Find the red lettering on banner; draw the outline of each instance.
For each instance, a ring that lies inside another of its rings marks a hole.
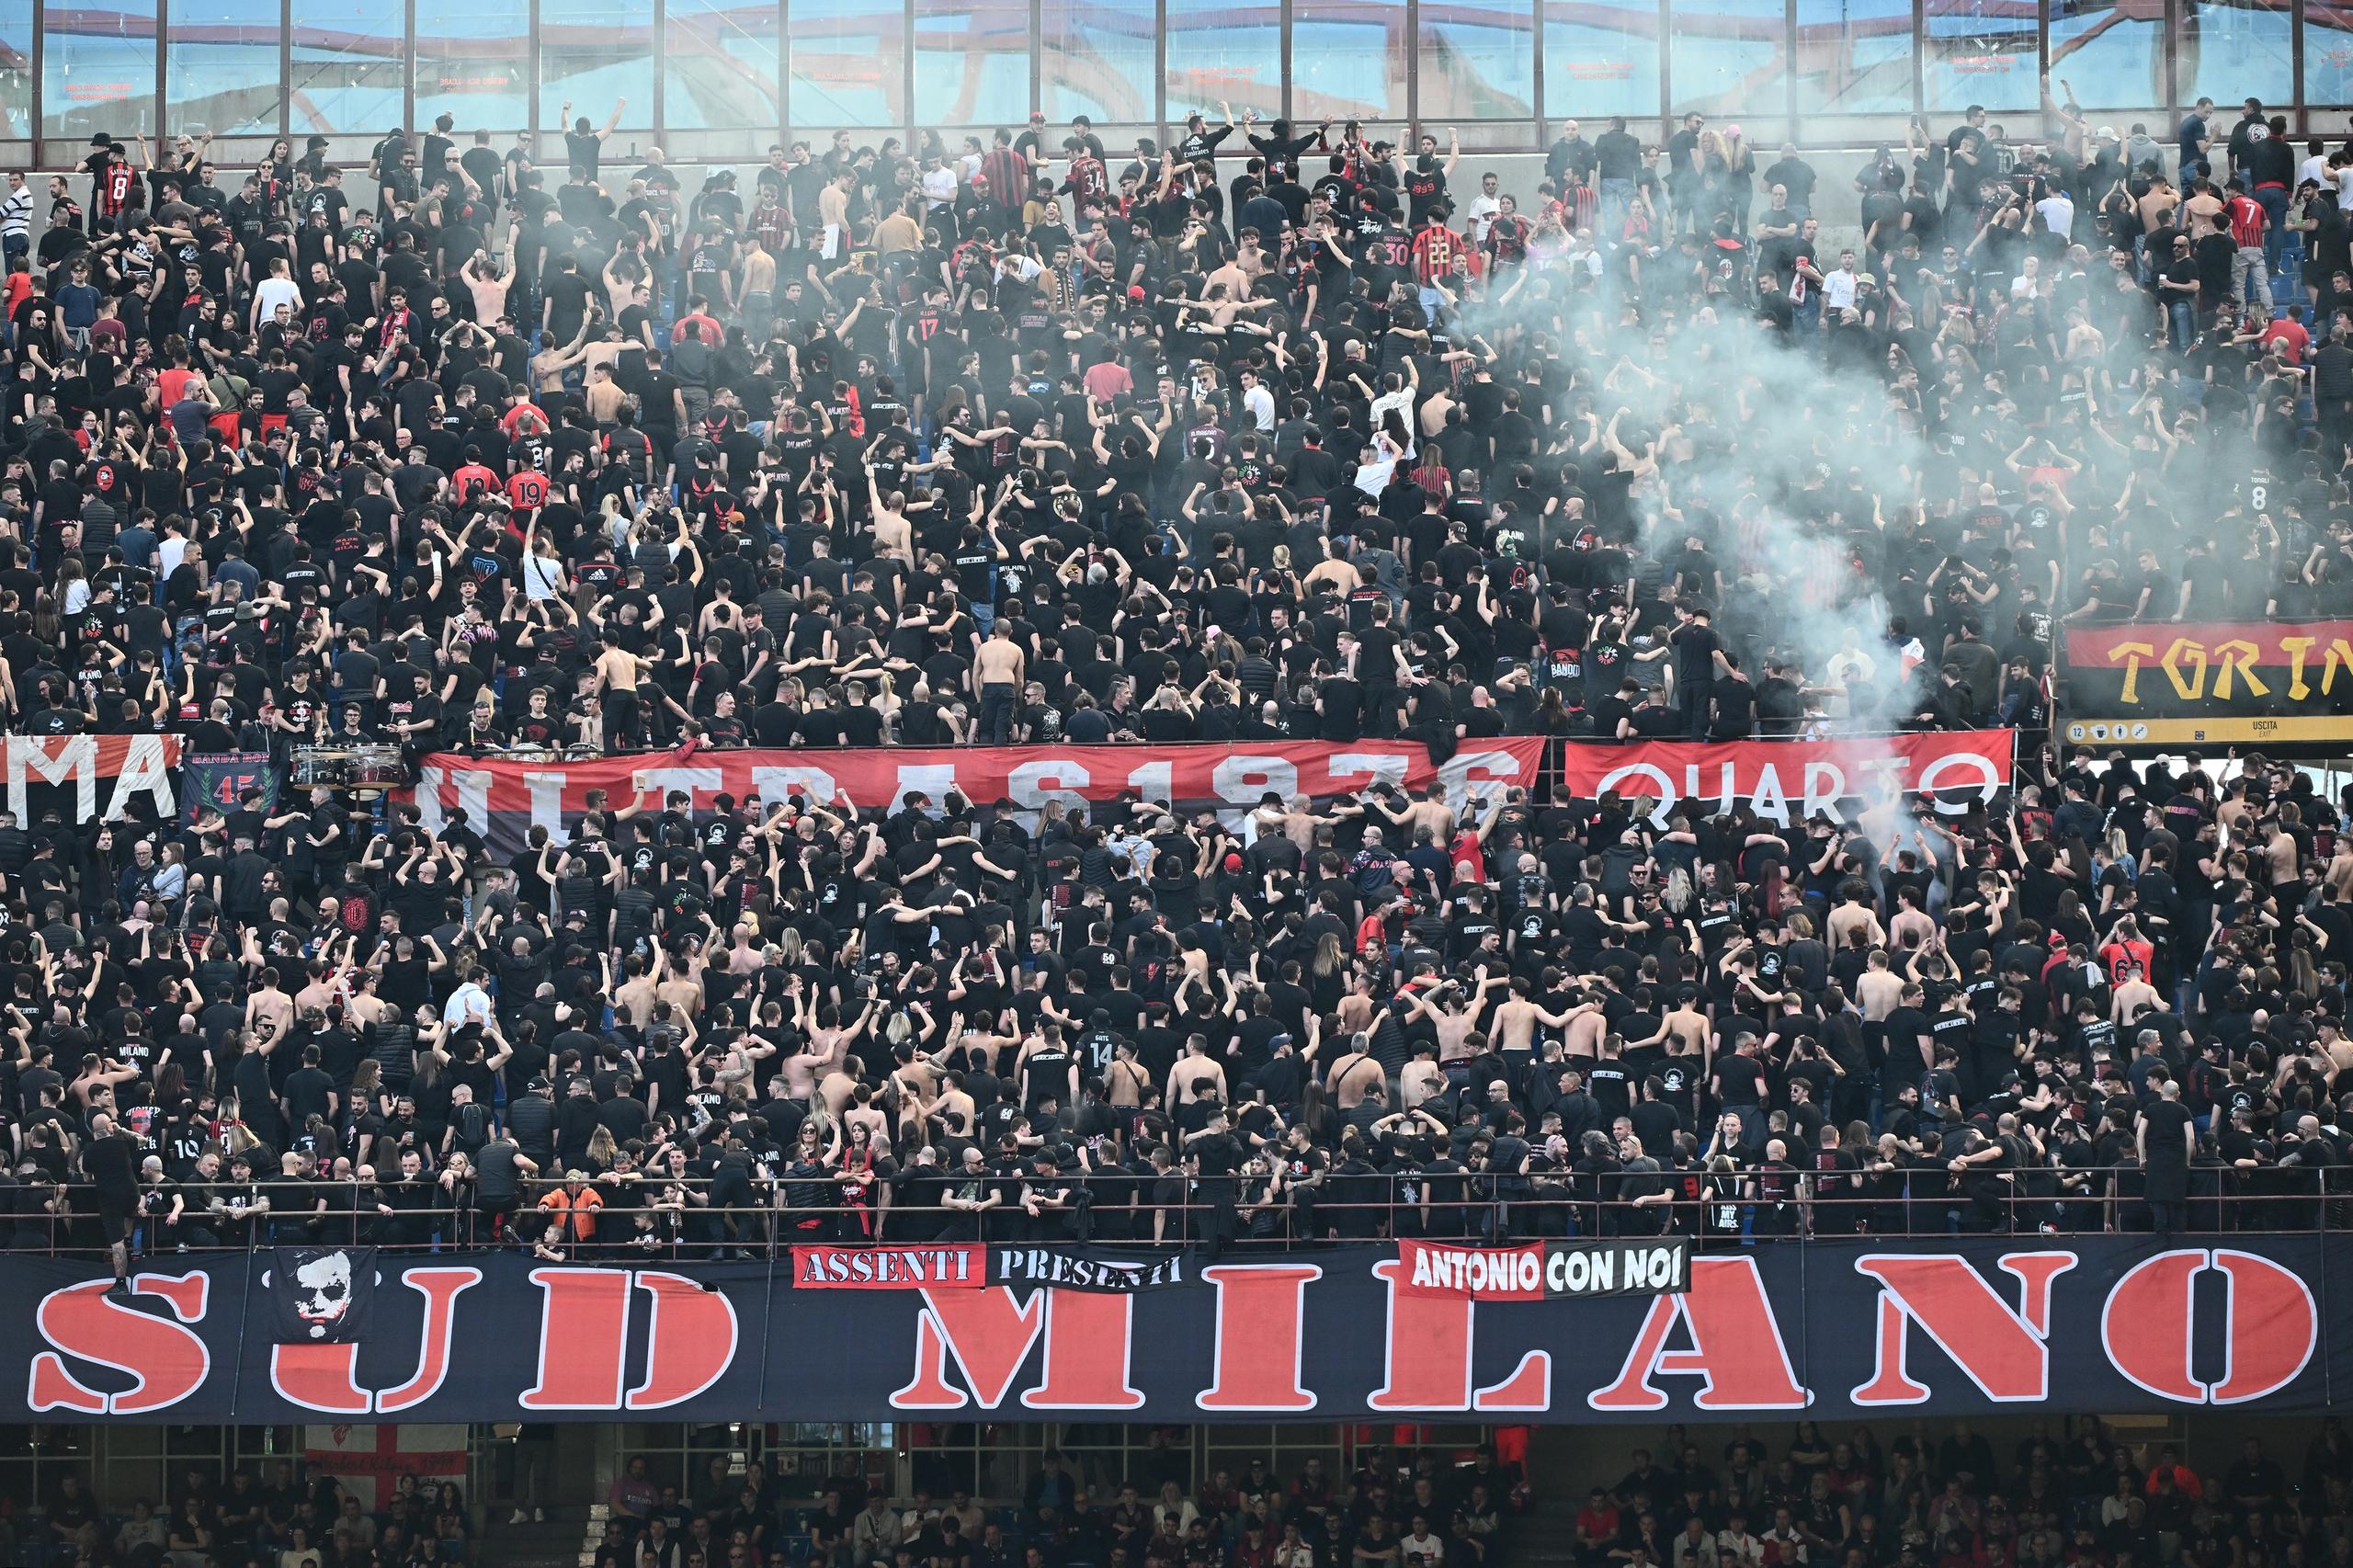
[[[1387,1329],[1383,1384],[1367,1402],[1375,1412],[1468,1410],[1471,1402],[1472,1301],[1469,1296],[1445,1297],[1412,1294],[1400,1288],[1411,1279],[1405,1264],[1392,1258],[1373,1265],[1372,1273],[1385,1284]]]
[[[1412,1287],[1412,1266],[1401,1258],[1376,1263],[1371,1272],[1385,1284],[1387,1327],[1383,1385],[1367,1402],[1375,1412],[1462,1411],[1521,1411],[1544,1408],[1550,1402],[1551,1356],[1543,1350],[1529,1350],[1504,1381],[1483,1390],[1472,1387],[1476,1301],[1470,1295],[1448,1296],[1415,1292]]]
[[[1132,1297],[1124,1294],[1040,1290],[1017,1303],[1010,1288],[995,1287],[977,1291],[921,1291],[926,1305],[917,1320],[916,1375],[890,1400],[899,1409],[961,1409],[972,1403],[990,1410],[1001,1405],[1038,1340],[1045,1339],[1044,1381],[1020,1401],[1029,1409],[1134,1409],[1143,1404],[1143,1395],[1129,1384]],[[963,1374],[971,1394],[948,1382],[947,1365],[951,1356]]]
[[[1872,1255],[1856,1258],[1855,1269],[1880,1281],[1876,1364],[1873,1377],[1850,1394],[1858,1405],[1916,1404],[1929,1400],[1930,1390],[1907,1375],[1908,1324],[1916,1324],[1989,1399],[1998,1402],[2039,1402],[2049,1398],[2050,1283],[2077,1262],[2069,1252],[2005,1254],[1997,1265],[2022,1284],[2021,1309],[2014,1313],[1967,1260],[1953,1255]]]
[[[1793,1409],[1808,1406],[1812,1394],[1797,1383],[1781,1332],[1755,1263],[1746,1257],[1694,1257],[1688,1293],[1656,1296],[1617,1380],[1587,1398],[1591,1407],[1604,1412],[1665,1409],[1670,1400],[1651,1380],[1659,1375],[1697,1376],[1703,1381],[1693,1404],[1707,1410]],[[1689,1349],[1668,1350],[1667,1340],[1679,1323],[1691,1341]]]
[[[637,1272],[634,1280],[651,1295],[645,1381],[627,1396],[630,1410],[653,1410],[683,1403],[712,1387],[733,1361],[739,1343],[739,1327],[734,1306],[722,1292],[708,1291],[684,1275],[651,1270]]]
[[[1314,1409],[1317,1395],[1302,1387],[1304,1290],[1308,1284],[1323,1277],[1323,1268],[1311,1265],[1280,1265],[1268,1267],[1211,1266],[1201,1270],[1201,1278],[1217,1289],[1215,1353],[1211,1388],[1196,1397],[1197,1406],[1209,1411],[1303,1411]]]
[[[358,1345],[281,1344],[271,1346],[270,1373],[273,1389],[290,1403],[319,1413],[338,1415],[394,1414],[421,1404],[439,1392],[449,1368],[456,1296],[483,1279],[481,1269],[471,1267],[409,1268],[401,1281],[425,1297],[417,1366],[406,1382],[379,1394],[362,1389],[358,1382]]]
[[[2109,1291],[2101,1316],[2102,1347],[2120,1375],[2146,1392],[2181,1403],[2236,1404],[2260,1399],[2289,1386],[2305,1369],[2319,1343],[2319,1314],[2309,1287],[2302,1278],[2269,1259],[2231,1249],[2180,1249],[2148,1258],[2126,1273]],[[2211,1267],[2222,1274],[2226,1284],[2224,1379],[2210,1386],[2196,1376],[2192,1359],[2198,1328],[2193,1292],[2197,1276]]]
[[[620,1407],[631,1285],[628,1273],[571,1268],[534,1268],[528,1277],[543,1290],[537,1381],[517,1403],[533,1410],[615,1410]]]
[[[34,1314],[37,1330],[51,1347],[33,1356],[28,1381],[28,1405],[35,1413],[63,1408],[86,1415],[133,1415],[162,1411],[185,1400],[202,1385],[210,1369],[210,1352],[199,1337],[184,1325],[202,1319],[209,1304],[209,1278],[200,1272],[180,1276],[140,1275],[132,1281],[133,1293],[162,1298],[177,1323],[108,1297],[110,1280],[97,1280],[54,1291],[42,1298]],[[129,1376],[134,1386],[120,1393],[104,1393],[85,1386],[66,1368],[66,1355]]]

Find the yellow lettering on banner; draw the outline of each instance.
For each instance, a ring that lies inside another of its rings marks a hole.
[[[2332,639],[2325,654],[2320,689],[2324,696],[2329,695],[2340,667],[2353,669],[2353,646],[2342,638]]]
[[[2196,700],[2203,696],[2208,666],[2208,652],[2202,642],[2186,637],[2177,639],[2169,646],[2160,663],[2177,695],[2184,700]],[[2194,662],[2195,669],[2193,678],[2185,681],[2178,666],[2185,657]]]
[[[2281,637],[2279,646],[2289,656],[2290,673],[2287,691],[2291,699],[2302,701],[2309,693],[2311,688],[2303,677],[2308,654],[2319,641],[2313,636]]]
[[[2120,699],[2126,705],[2137,705],[2140,700],[2137,689],[2137,678],[2143,659],[2154,656],[2154,650],[2152,644],[2136,642],[2116,643],[2108,651],[2111,665],[2120,658],[2126,662],[2126,676]]]
[[[2233,672],[2234,667],[2245,682],[2248,697],[2267,697],[2270,690],[2256,673],[2256,665],[2262,652],[2254,642],[2241,639],[2221,642],[2214,650],[2216,659],[2214,696],[2217,700],[2228,701],[2233,696]]]

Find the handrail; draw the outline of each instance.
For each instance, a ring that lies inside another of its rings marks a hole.
[[[1276,1247],[1411,1235],[1474,1242],[1681,1233],[1721,1244],[1847,1235],[1915,1237],[1982,1233],[2083,1233],[2141,1229],[2153,1213],[2140,1193],[2141,1166],[2041,1168],[1964,1175],[1924,1167],[1875,1176],[1885,1190],[1856,1195],[1815,1193],[1808,1170],[1603,1174],[1611,1189],[1640,1184],[1642,1195],[1594,1191],[1592,1180],[1445,1173],[1439,1197],[1416,1175],[1369,1173],[1388,1187],[1387,1198],[1324,1198],[1322,1186],[1286,1188],[1260,1210],[1260,1176],[1190,1177],[1188,1201],[1175,1205],[1083,1202],[1036,1220],[1013,1198],[983,1211],[907,1204],[885,1182],[868,1187],[877,1201],[813,1206],[786,1203],[787,1187],[806,1183],[753,1174],[751,1204],[711,1203],[708,1178],[622,1176],[620,1186],[688,1188],[687,1204],[616,1201],[600,1184],[588,1224],[542,1199],[567,1183],[526,1183],[511,1204],[433,1190],[445,1200],[410,1210],[378,1206],[356,1177],[302,1183],[317,1198],[345,1188],[348,1198],[323,1212],[187,1213],[176,1227],[155,1213],[137,1219],[136,1251],[144,1257],[241,1251],[262,1245],[371,1245],[394,1253],[524,1249],[540,1256],[774,1256],[792,1243],[1086,1242],[1140,1247],[1194,1247],[1207,1241]],[[2253,1170],[2193,1165],[2179,1227],[2188,1233],[2313,1233],[2343,1229],[2353,1198],[2353,1176],[2287,1165]],[[5,1248],[24,1256],[97,1253],[95,1189],[85,1184],[42,1184],[40,1211],[20,1211]],[[992,1187],[1017,1188],[1024,1176],[989,1175]]]

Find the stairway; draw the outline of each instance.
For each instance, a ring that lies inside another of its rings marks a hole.
[[[1548,1429],[1539,1428],[1527,1458],[1529,1507],[1511,1521],[1508,1560],[1513,1568],[1545,1568],[1575,1562],[1575,1517],[1586,1500],[1587,1484],[1578,1483],[1565,1446],[1557,1437],[1547,1443]]]
[[[595,1546],[602,1538],[607,1505],[544,1508],[544,1520],[510,1525],[511,1508],[497,1513],[487,1528],[477,1561],[484,1568],[591,1568]]]

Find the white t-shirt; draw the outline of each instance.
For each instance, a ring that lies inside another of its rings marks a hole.
[[[299,312],[302,305],[302,296],[299,286],[291,279],[273,277],[263,281],[255,289],[257,306],[256,321],[267,322],[273,319],[278,304],[289,304]]]
[[[1857,295],[1857,275],[1847,268],[1840,267],[1824,275],[1821,289],[1824,308],[1835,311],[1842,311],[1854,305]]]
[[[2063,242],[2070,240],[2075,210],[2073,200],[2063,194],[2054,194],[2037,203],[2037,209],[2050,231]]]
[[[1500,198],[1483,193],[1471,199],[1466,210],[1469,222],[1469,240],[1473,248],[1483,246],[1489,227],[1500,210]]]

